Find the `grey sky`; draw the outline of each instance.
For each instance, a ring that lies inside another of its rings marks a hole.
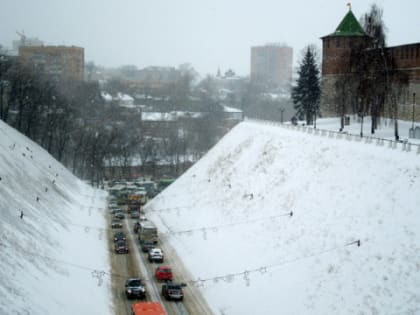
[[[24,31],[28,37],[36,37],[51,45],[73,45],[85,47],[85,61],[93,61],[97,64],[111,67],[127,64],[133,64],[141,68],[147,66],[177,66],[188,61],[200,74],[216,73],[218,66],[223,71],[231,68],[239,74],[248,76],[250,64],[250,47],[271,42],[285,43],[294,48],[294,56],[295,62],[299,59],[301,50],[308,44],[315,44],[320,47],[320,37],[333,32],[348,10],[345,0],[288,0],[122,0],[1,0],[0,11],[0,45],[11,47],[11,41],[19,38],[15,31]],[[419,0],[376,0],[376,4],[383,8],[385,22],[388,28],[388,45],[393,45],[420,42]],[[353,12],[357,18],[368,11],[372,1],[356,0],[352,2]]]

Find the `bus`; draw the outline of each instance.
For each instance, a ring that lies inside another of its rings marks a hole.
[[[167,315],[167,314],[160,303],[156,302],[136,302],[138,303],[133,303],[131,307],[131,315]]]
[[[158,241],[158,236],[157,227],[150,221],[142,221],[139,223],[138,234],[138,238],[141,244],[144,241],[152,241],[155,245]]]

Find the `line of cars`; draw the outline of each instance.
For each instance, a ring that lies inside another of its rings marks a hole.
[[[114,251],[118,254],[129,254],[126,235],[120,230],[123,226],[122,221],[126,216],[121,208],[127,207],[127,212],[130,217],[135,220],[134,227],[134,231],[138,236],[141,251],[147,254],[147,260],[151,263],[155,263],[160,264],[155,268],[154,277],[158,282],[162,282],[161,293],[166,300],[182,301],[184,297],[183,287],[187,285],[184,283],[175,282],[173,278],[173,273],[170,266],[164,265],[164,254],[162,250],[156,246],[158,242],[158,237],[157,228],[141,214],[140,209],[135,208],[133,202],[130,202],[132,206],[118,202],[111,202],[109,206],[112,217],[111,228],[115,230],[113,237],[114,243]],[[124,291],[127,299],[146,299],[146,288],[143,280],[137,277],[133,277],[126,280],[124,287]]]
[[[164,254],[162,250],[156,246],[158,242],[157,235],[157,229],[152,223],[146,220],[145,220],[134,223],[134,230],[138,235],[141,251],[147,254],[147,258],[150,263],[164,264]],[[184,293],[182,288],[186,286],[186,283],[173,282],[173,275],[171,267],[166,265],[158,265],[155,270],[155,279],[159,282],[163,282],[161,290],[162,296],[167,300],[183,301],[184,297]]]
[[[124,232],[120,231],[116,231],[114,234],[113,238],[114,242],[114,252],[117,254],[128,254],[129,252],[129,248],[127,244],[127,240],[125,235]],[[110,211],[112,215],[111,228],[114,229],[121,229],[123,226],[121,220],[123,220],[125,216],[121,208],[120,208],[115,204],[111,203],[113,204],[110,204]]]

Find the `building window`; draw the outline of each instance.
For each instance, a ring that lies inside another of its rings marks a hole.
[[[340,39],[338,36],[336,39],[336,47],[340,47],[340,43],[341,45],[340,40]]]

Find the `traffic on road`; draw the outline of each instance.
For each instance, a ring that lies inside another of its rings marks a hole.
[[[112,189],[112,184],[109,188],[108,211],[107,218],[110,228],[109,236],[110,258],[112,269],[112,286],[114,310],[116,314],[140,315],[144,314],[155,315],[165,315],[212,314],[197,289],[181,281],[183,267],[178,257],[169,257],[163,249],[169,246],[159,239],[158,229],[152,222],[148,220],[143,211],[143,207],[149,198],[147,191],[132,183],[119,184],[119,189]]]

